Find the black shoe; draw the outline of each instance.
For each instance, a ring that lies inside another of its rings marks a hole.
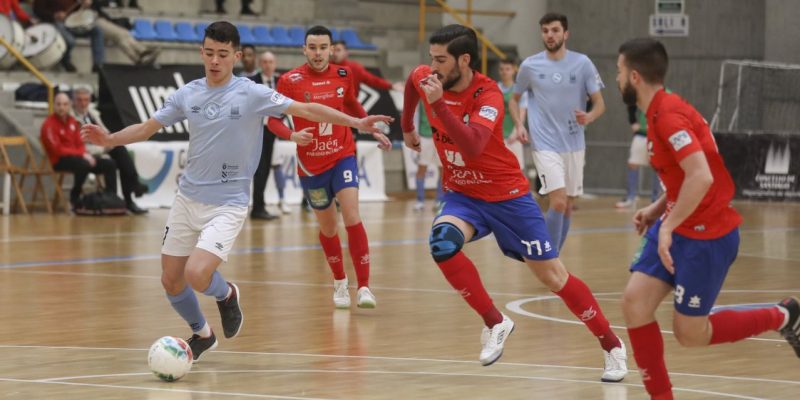
[[[241,11],[241,15],[244,15],[257,16],[258,14],[248,7],[247,8],[243,8]]]
[[[251,219],[262,220],[274,220],[279,218],[278,216],[268,213],[266,210],[262,209],[254,209],[251,213]]]
[[[150,212],[146,209],[141,208],[136,204],[132,201],[128,203],[127,203],[126,207],[132,214],[137,215],[141,215]]]
[[[191,338],[187,339],[187,342],[191,348],[193,359],[195,362],[199,360],[200,356],[206,351],[215,349],[218,344],[216,337],[212,331],[210,336],[206,338],[201,337],[197,334],[193,334]]]
[[[779,302],[778,307],[786,311],[788,319],[784,327],[780,331],[781,334],[793,348],[798,357],[800,357],[800,304],[796,297],[789,297]]]
[[[66,62],[62,62],[62,66],[66,72],[77,72],[77,68],[71,62],[67,61]]]
[[[228,282],[228,285],[231,289],[231,295],[226,299],[221,301],[217,301],[218,308],[220,312],[221,320],[224,334],[226,338],[232,338],[238,335],[242,327],[243,317],[239,302],[240,298],[240,293],[237,285]]]
[[[150,188],[146,185],[142,183],[137,183],[134,188],[133,191],[133,195],[134,193],[135,197],[140,197],[144,194],[148,193]]]

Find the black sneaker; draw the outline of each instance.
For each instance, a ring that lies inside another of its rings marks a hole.
[[[199,360],[200,356],[206,351],[215,349],[218,344],[216,337],[212,331],[210,336],[206,338],[201,337],[197,334],[193,334],[187,341],[192,351],[193,359],[195,362]]]
[[[239,302],[240,298],[240,293],[237,285],[230,282],[227,283],[231,289],[231,294],[227,299],[217,302],[220,313],[224,334],[226,338],[232,338],[238,335],[242,327],[243,317]]]
[[[793,348],[798,357],[800,357],[800,304],[796,297],[788,297],[780,302],[777,306],[786,311],[788,319],[784,327],[780,329],[780,333]]]

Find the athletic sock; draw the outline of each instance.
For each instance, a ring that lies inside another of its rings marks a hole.
[[[346,276],[344,271],[342,250],[338,234],[328,237],[319,232],[319,240],[329,266],[333,274],[334,280],[340,280],[345,279]]]
[[[464,299],[484,320],[485,325],[490,328],[502,321],[502,316],[493,304],[480,279],[479,273],[473,263],[463,252],[459,251],[456,255],[447,260],[437,263],[445,277],[454,289],[459,292]]]
[[[352,262],[354,266],[358,282],[358,288],[369,286],[370,262],[369,245],[366,231],[362,223],[346,227],[348,238],[348,245]]]

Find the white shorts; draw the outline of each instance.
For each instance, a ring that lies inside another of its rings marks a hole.
[[[426,137],[420,137],[420,145],[421,149],[419,155],[418,165],[427,166],[434,166],[441,167],[442,165],[440,161],[432,138]]]
[[[634,135],[631,142],[630,151],[628,162],[629,164],[641,166],[649,166],[649,158],[647,148],[647,140],[646,136],[638,135]]]
[[[576,197],[583,194],[583,171],[585,163],[585,151],[580,151],[564,153],[559,153],[548,151],[533,151],[533,157],[534,163],[542,186],[539,192],[543,195],[561,188],[565,188],[567,196]]]
[[[220,206],[203,204],[192,200],[178,192],[167,219],[161,253],[172,256],[189,256],[195,247],[208,251],[225,261],[248,215],[248,208],[236,206]]]
[[[507,140],[505,142],[507,148],[509,148],[518,160],[521,169],[524,170],[525,168],[524,153],[523,144],[518,141],[509,144]]]

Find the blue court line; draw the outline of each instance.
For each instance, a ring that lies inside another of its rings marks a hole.
[[[83,264],[95,264],[134,261],[160,260],[161,254],[141,255],[72,259],[53,261],[35,261],[0,264],[0,270],[20,268],[57,266]],[[322,249],[319,244],[299,245],[256,247],[233,250],[230,254],[234,255],[251,254],[261,254]],[[570,231],[571,235],[606,233],[616,233],[633,231],[632,224],[623,226],[590,228],[577,228]],[[375,248],[395,246],[424,244],[428,242],[427,238],[388,240],[370,242],[370,248]],[[800,230],[800,228],[773,228],[775,229],[744,230],[743,233],[755,232],[784,231]],[[343,241],[343,246],[348,245]]]

